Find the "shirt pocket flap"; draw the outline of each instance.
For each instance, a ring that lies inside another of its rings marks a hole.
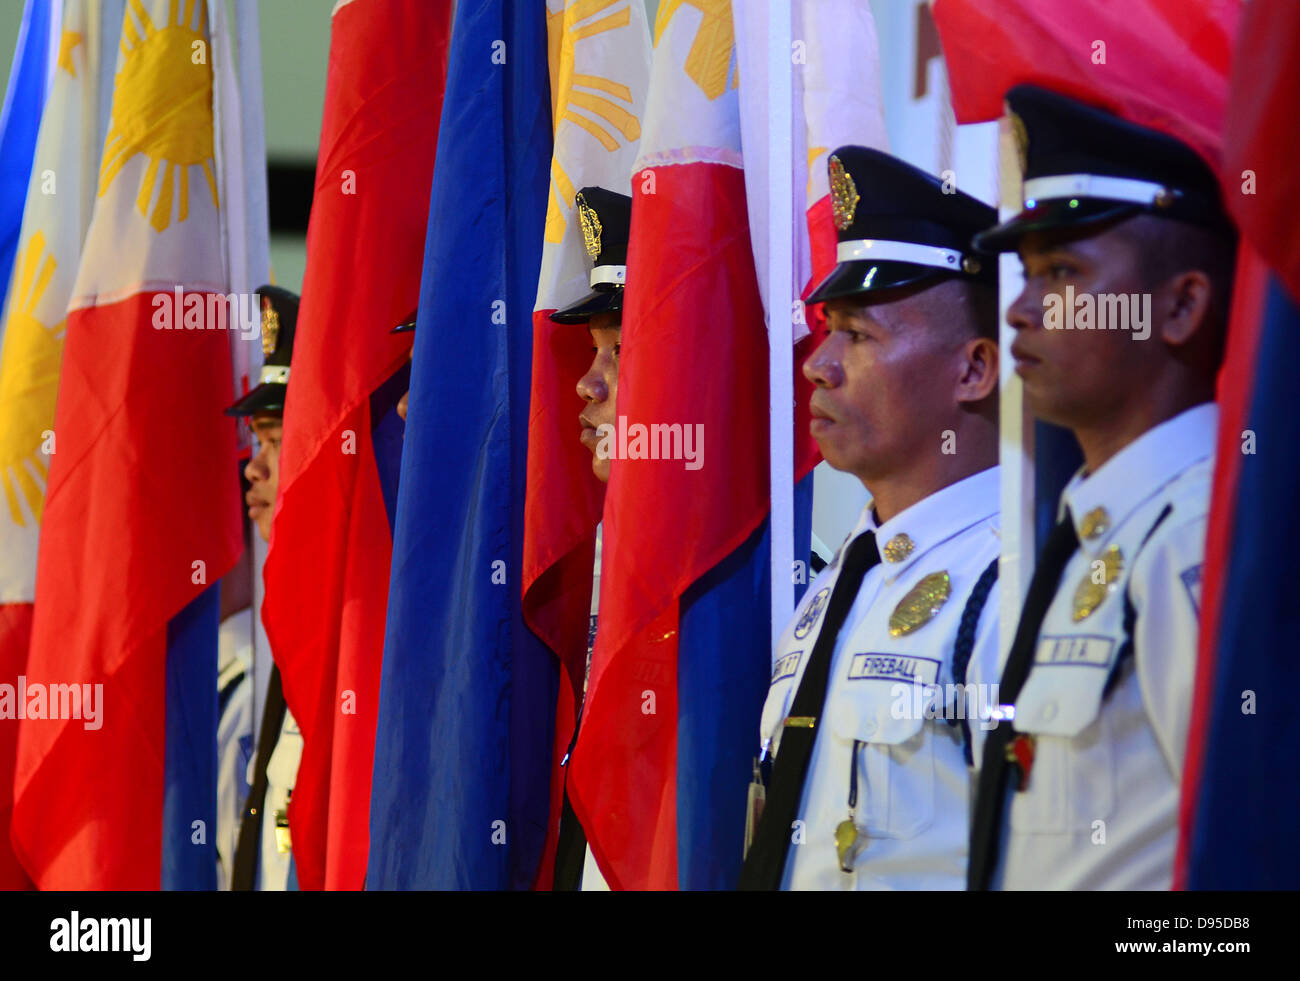
[[[1014,726],[1020,732],[1070,737],[1077,736],[1097,718],[1116,652],[1117,640],[1103,636],[1043,636],[1036,650],[1033,667],[1015,704]]]
[[[860,679],[843,686],[830,709],[830,724],[834,733],[842,739],[878,744],[897,745],[912,739],[924,725],[926,702],[934,697],[934,690],[896,680]]]
[[[773,752],[779,742],[780,732],[786,715],[793,700],[798,673],[806,653],[806,650],[794,650],[777,659],[774,665],[769,691],[762,710],[760,725],[761,739],[766,740],[771,739]]]

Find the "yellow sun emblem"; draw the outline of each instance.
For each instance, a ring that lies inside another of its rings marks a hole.
[[[558,133],[561,120],[567,120],[593,136],[606,151],[612,152],[641,137],[640,121],[631,109],[635,99],[630,87],[611,78],[578,71],[577,42],[615,30],[627,28],[632,23],[628,0],[579,0],[560,11],[547,14],[549,63],[554,130]],[[562,242],[567,224],[564,211],[574,206],[575,186],[556,156],[552,162],[552,182],[545,229],[546,241]]]
[[[214,207],[218,206],[213,141],[212,77],[208,59],[204,2],[194,0],[172,0],[169,5],[171,23],[156,28],[140,0],[129,0],[121,41],[124,63],[116,76],[110,128],[101,165],[98,193],[102,197],[126,164],[139,153],[149,160],[136,205],[158,233],[170,226],[175,198],[178,222],[186,221],[189,211],[189,168],[200,166],[208,184]]]
[[[53,431],[56,399],[66,320],[48,328],[34,315],[57,267],[54,258],[46,253],[44,236],[39,230],[32,235],[17,262],[0,360],[0,461],[0,484],[3,488],[11,520],[20,527],[27,526],[29,514],[38,524],[42,515],[47,474],[43,441],[46,430]]]

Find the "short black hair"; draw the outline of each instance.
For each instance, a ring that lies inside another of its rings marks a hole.
[[[1226,334],[1236,267],[1237,238],[1187,223],[1152,216],[1140,215],[1123,224],[1123,232],[1134,246],[1138,256],[1139,271],[1148,289],[1152,290],[1172,277],[1184,272],[1195,270],[1205,273],[1211,283],[1211,302],[1208,314],[1211,346],[1216,356],[1216,364],[1221,360]]]

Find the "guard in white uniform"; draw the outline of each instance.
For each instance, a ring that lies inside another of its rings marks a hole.
[[[273,668],[265,701],[257,751],[248,765],[247,780],[250,789],[242,811],[233,861],[232,888],[236,890],[285,890],[290,877],[291,857],[288,810],[302,749],[302,737],[284,700],[278,668]],[[279,287],[265,286],[258,289],[262,302],[262,345],[265,359],[259,384],[226,410],[227,415],[247,417],[259,441],[259,449],[244,471],[251,485],[246,497],[250,515],[264,541],[269,539],[278,483],[279,444],[300,297]]]
[[[1001,681],[1004,719],[986,740],[971,846],[971,889],[1168,889],[1177,841],[1177,813],[1195,670],[1202,566],[1217,425],[1213,394],[1228,304],[1234,243],[1213,175],[1192,150],[1178,141],[1050,92],[1025,86],[1006,96],[1026,155],[1025,211],[975,239],[989,250],[1019,250],[1026,269],[1026,288],[1007,315],[1018,334],[1012,348],[1029,406],[1037,416],[1073,430],[1086,462],[1062,493],[1057,525],[1041,550]],[[1148,297],[1151,306],[1126,326],[1094,322],[1086,332],[1044,319],[1061,296],[1096,296],[1098,316],[1105,297]]]
[[[1000,538],[997,427],[996,263],[973,253],[968,244],[973,233],[996,212],[961,192],[945,193],[939,180],[880,151],[843,146],[828,158],[840,262],[808,300],[827,303],[829,337],[808,360],[803,371],[817,387],[811,401],[813,434],[829,464],[858,476],[872,495],[847,543],[810,586],[779,642],[761,722],[761,763],[757,763],[740,889],[961,889],[965,883],[971,762],[981,745],[997,674],[997,568]]]
[[[608,482],[611,460],[596,451],[601,439],[598,427],[614,425],[621,339],[621,325],[632,202],[629,196],[599,187],[582,187],[575,199],[586,251],[592,261],[589,294],[550,315],[553,322],[581,327],[590,333],[594,360],[575,388],[582,402],[580,439],[592,452],[592,469],[599,481]],[[552,889],[558,890],[608,891],[608,887],[586,842],[585,835],[564,789]],[[576,694],[579,723],[594,645],[599,596],[600,560],[600,531],[598,527],[589,632],[582,692]],[[561,684],[568,683],[567,671],[563,671]],[[570,750],[577,739],[576,726]]]

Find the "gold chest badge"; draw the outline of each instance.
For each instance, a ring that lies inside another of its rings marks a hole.
[[[269,356],[275,351],[280,326],[278,314],[272,305],[268,297],[262,296],[261,344],[263,355]]]
[[[596,213],[587,203],[582,194],[578,193],[576,197],[577,208],[586,252],[593,260],[597,258],[601,251],[601,238],[602,226]]]
[[[1098,559],[1094,559],[1089,565],[1089,569],[1074,592],[1072,620],[1077,623],[1089,617],[1118,585],[1124,568],[1122,552],[1117,545],[1112,544],[1106,548]]]
[[[891,613],[889,627],[891,636],[900,637],[911,633],[928,623],[948,600],[951,590],[950,579],[946,570],[927,575],[911,588]]]
[[[832,209],[835,226],[841,231],[846,230],[852,225],[857,204],[861,201],[853,179],[847,172],[837,156],[831,154],[828,163]]]

